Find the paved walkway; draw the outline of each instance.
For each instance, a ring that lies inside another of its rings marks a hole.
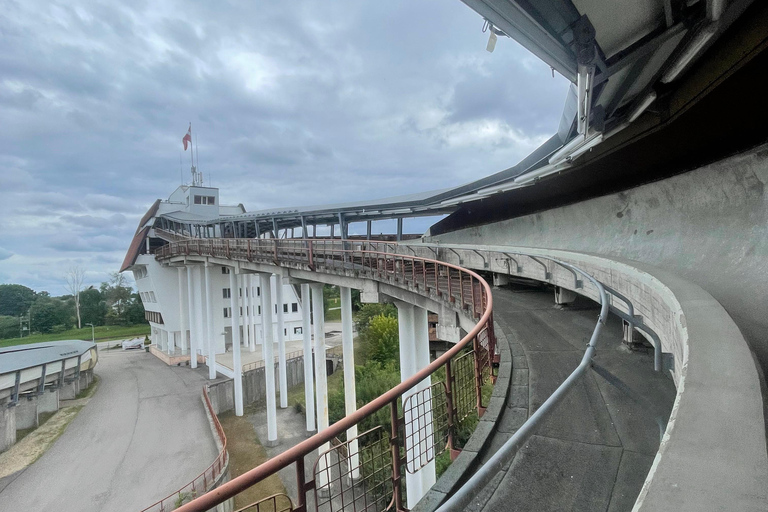
[[[148,353],[100,350],[100,360],[94,371],[102,379],[95,395],[51,448],[34,464],[18,474],[0,493],[0,511],[53,510],[60,512],[137,512],[182,486],[203,471],[216,458],[217,452],[200,396],[206,373],[205,367],[194,372],[188,368],[169,367]]]
[[[477,497],[472,510],[536,512],[555,511],[630,511],[653,460],[675,398],[675,389],[671,380],[653,371],[652,353],[630,352],[622,346],[621,322],[612,316],[598,341],[594,367],[571,392],[518,453],[514,460]],[[579,300],[573,308],[558,309],[553,302],[552,292],[494,289],[494,318],[501,328],[513,354],[513,372],[507,406],[499,419],[498,427],[483,460],[488,459],[551,394],[578,365],[595,324],[599,311],[586,300]]]

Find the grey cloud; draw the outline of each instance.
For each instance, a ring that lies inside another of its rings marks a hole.
[[[311,1],[242,3],[236,6],[213,3],[94,3],[77,1],[56,3],[7,2],[0,23],[4,47],[0,60],[0,178],[3,188],[1,239],[6,250],[26,258],[8,258],[0,262],[0,275],[53,290],[60,286],[42,267],[57,268],[76,256],[101,275],[116,269],[139,219],[156,198],[166,197],[180,182],[179,156],[183,180],[189,180],[189,153],[181,152],[181,138],[190,120],[198,140],[201,171],[221,188],[221,201],[253,209],[381,197],[455,185],[506,168],[526,155],[538,138],[555,132],[567,82],[549,77],[549,69],[511,41],[503,38],[493,55],[486,54],[481,18],[459,1],[361,3],[347,0],[325,4]],[[477,126],[494,122],[502,135],[488,140],[476,137]],[[36,241],[12,226],[36,233]]]
[[[0,247],[0,261],[5,260],[13,256],[12,252],[7,250],[2,247]]]

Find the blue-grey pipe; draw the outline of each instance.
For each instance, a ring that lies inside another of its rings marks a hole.
[[[443,504],[437,510],[441,512],[464,510],[476,495],[478,490],[484,487],[502,468],[507,462],[511,461],[520,446],[530,437],[541,422],[559,403],[591,365],[591,361],[594,354],[597,340],[601,331],[607,320],[609,305],[606,292],[602,284],[582,270],[567,263],[557,261],[557,263],[566,266],[583,275],[597,288],[600,298],[601,310],[600,315],[580,364],[540,407],[496,453],[460,488]]]

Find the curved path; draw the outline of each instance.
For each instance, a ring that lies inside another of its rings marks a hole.
[[[101,379],[98,391],[56,442],[36,463],[9,479],[13,479],[0,493],[0,511],[55,510],[59,512],[128,512],[140,510],[168,494],[169,490],[181,487],[203,471],[217,457],[217,451],[200,396],[201,387],[206,380],[205,371],[167,366],[146,352],[99,351],[99,364],[94,370]]]
[[[653,353],[629,352],[622,344],[621,322],[612,315],[599,340],[593,368],[522,448],[512,462],[480,494],[474,502],[474,510],[509,510],[512,503],[515,511],[601,511],[618,512],[631,510],[652,463],[675,398],[676,390],[671,380],[653,371]],[[508,344],[514,361],[509,396],[483,460],[490,457],[542,403],[579,363],[592,330],[598,311],[590,301],[579,297],[573,307],[558,308],[554,305],[552,291],[494,289],[495,319],[502,332],[497,332],[498,342]]]

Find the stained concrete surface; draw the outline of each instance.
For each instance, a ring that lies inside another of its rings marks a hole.
[[[621,322],[613,316],[598,341],[595,365],[520,450],[512,462],[478,494],[471,509],[497,511],[599,511],[618,512],[631,510],[653,460],[660,441],[660,427],[664,428],[675,398],[675,389],[671,380],[653,371],[653,359],[650,353],[630,352],[622,346]],[[598,311],[588,300],[580,298],[573,308],[555,308],[551,291],[494,289],[494,317],[506,336],[515,359],[507,406],[500,417],[483,459],[487,460],[546,399],[578,365],[597,319]]]
[[[206,368],[169,367],[148,353],[100,350],[96,373],[101,379],[98,391],[88,405],[84,407],[53,446],[37,461],[25,470],[9,478],[14,478],[0,492],[0,511],[47,510],[82,512],[139,511],[189,482],[209,465],[218,454],[200,396],[206,373]]]

